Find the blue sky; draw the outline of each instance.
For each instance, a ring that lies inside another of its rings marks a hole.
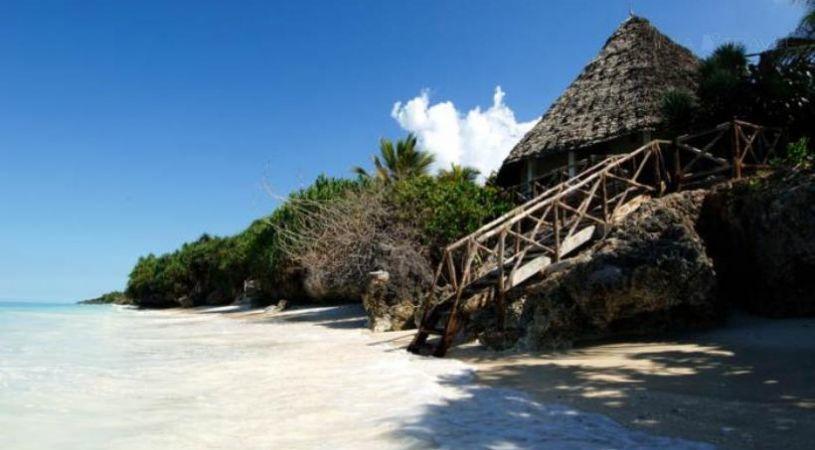
[[[431,104],[451,101],[459,113],[491,107],[496,86],[503,88],[505,105],[520,123],[536,119],[596,53],[632,7],[681,44],[703,56],[724,41],[739,40],[758,51],[793,29],[801,9],[783,0],[703,0],[423,1],[152,1],[127,2],[91,1],[2,2],[0,11],[0,299],[75,300],[123,287],[129,270],[140,254],[167,252],[202,233],[233,234],[276,206],[263,184],[281,195],[306,184],[320,173],[348,176],[350,167],[368,162],[380,136],[398,137],[405,132],[391,114],[395,102],[408,102],[425,90]]]

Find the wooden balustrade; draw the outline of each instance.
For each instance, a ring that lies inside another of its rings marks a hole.
[[[648,196],[658,196],[668,191],[693,187],[727,177],[740,178],[744,171],[766,166],[773,156],[781,138],[780,130],[763,127],[740,121],[732,121],[702,133],[681,136],[674,141],[655,140],[629,153],[611,155],[569,179],[560,179],[553,185],[536,184],[539,193],[533,198],[446,247],[435,275],[434,286],[425,303],[422,323],[409,349],[414,352],[421,353],[430,334],[440,335],[441,339],[431,353],[442,357],[452,343],[461,323],[461,307],[464,300],[477,294],[489,293],[495,306],[499,325],[503,327],[506,292],[542,272],[546,267],[568,256],[598,236],[603,236],[612,224],[634,209]],[[443,330],[437,326],[447,315]]]

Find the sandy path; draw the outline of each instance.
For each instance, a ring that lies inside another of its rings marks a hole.
[[[604,414],[625,425],[658,434],[708,442],[727,448],[765,448],[810,449],[815,445],[815,319],[771,320],[738,316],[729,325],[716,331],[683,335],[664,340],[593,345],[557,354],[500,355],[472,346],[456,349],[452,355],[476,366],[478,381],[491,386],[515,388],[529,393],[539,402],[564,404],[583,410]]]

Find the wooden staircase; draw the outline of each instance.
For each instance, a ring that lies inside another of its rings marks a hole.
[[[414,353],[443,357],[452,344],[466,317],[462,307],[474,296],[484,296],[495,306],[499,329],[504,327],[505,298],[508,291],[543,273],[547,267],[570,256],[590,242],[605,235],[610,226],[637,208],[644,199],[662,194],[669,189],[675,190],[722,175],[740,177],[746,158],[753,160],[755,168],[765,164],[779,141],[780,133],[769,135],[777,131],[742,122],[734,121],[704,133],[681,137],[674,142],[655,140],[627,154],[610,155],[571,178],[552,186],[543,186],[542,193],[445,248],[441,261],[435,274],[434,286],[425,302],[420,326],[408,350]],[[725,150],[721,148],[722,141],[731,143]],[[701,138],[710,139],[702,144],[696,142]],[[767,136],[774,137],[770,145]]]

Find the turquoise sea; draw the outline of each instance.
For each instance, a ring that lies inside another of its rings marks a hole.
[[[104,442],[118,433],[115,419],[100,427],[99,415],[107,390],[123,374],[115,368],[133,364],[126,341],[118,337],[124,324],[133,313],[114,309],[106,305],[79,306],[70,304],[55,304],[24,302],[0,302],[0,431],[0,448],[15,449],[40,448],[80,448],[85,442],[92,446]]]

